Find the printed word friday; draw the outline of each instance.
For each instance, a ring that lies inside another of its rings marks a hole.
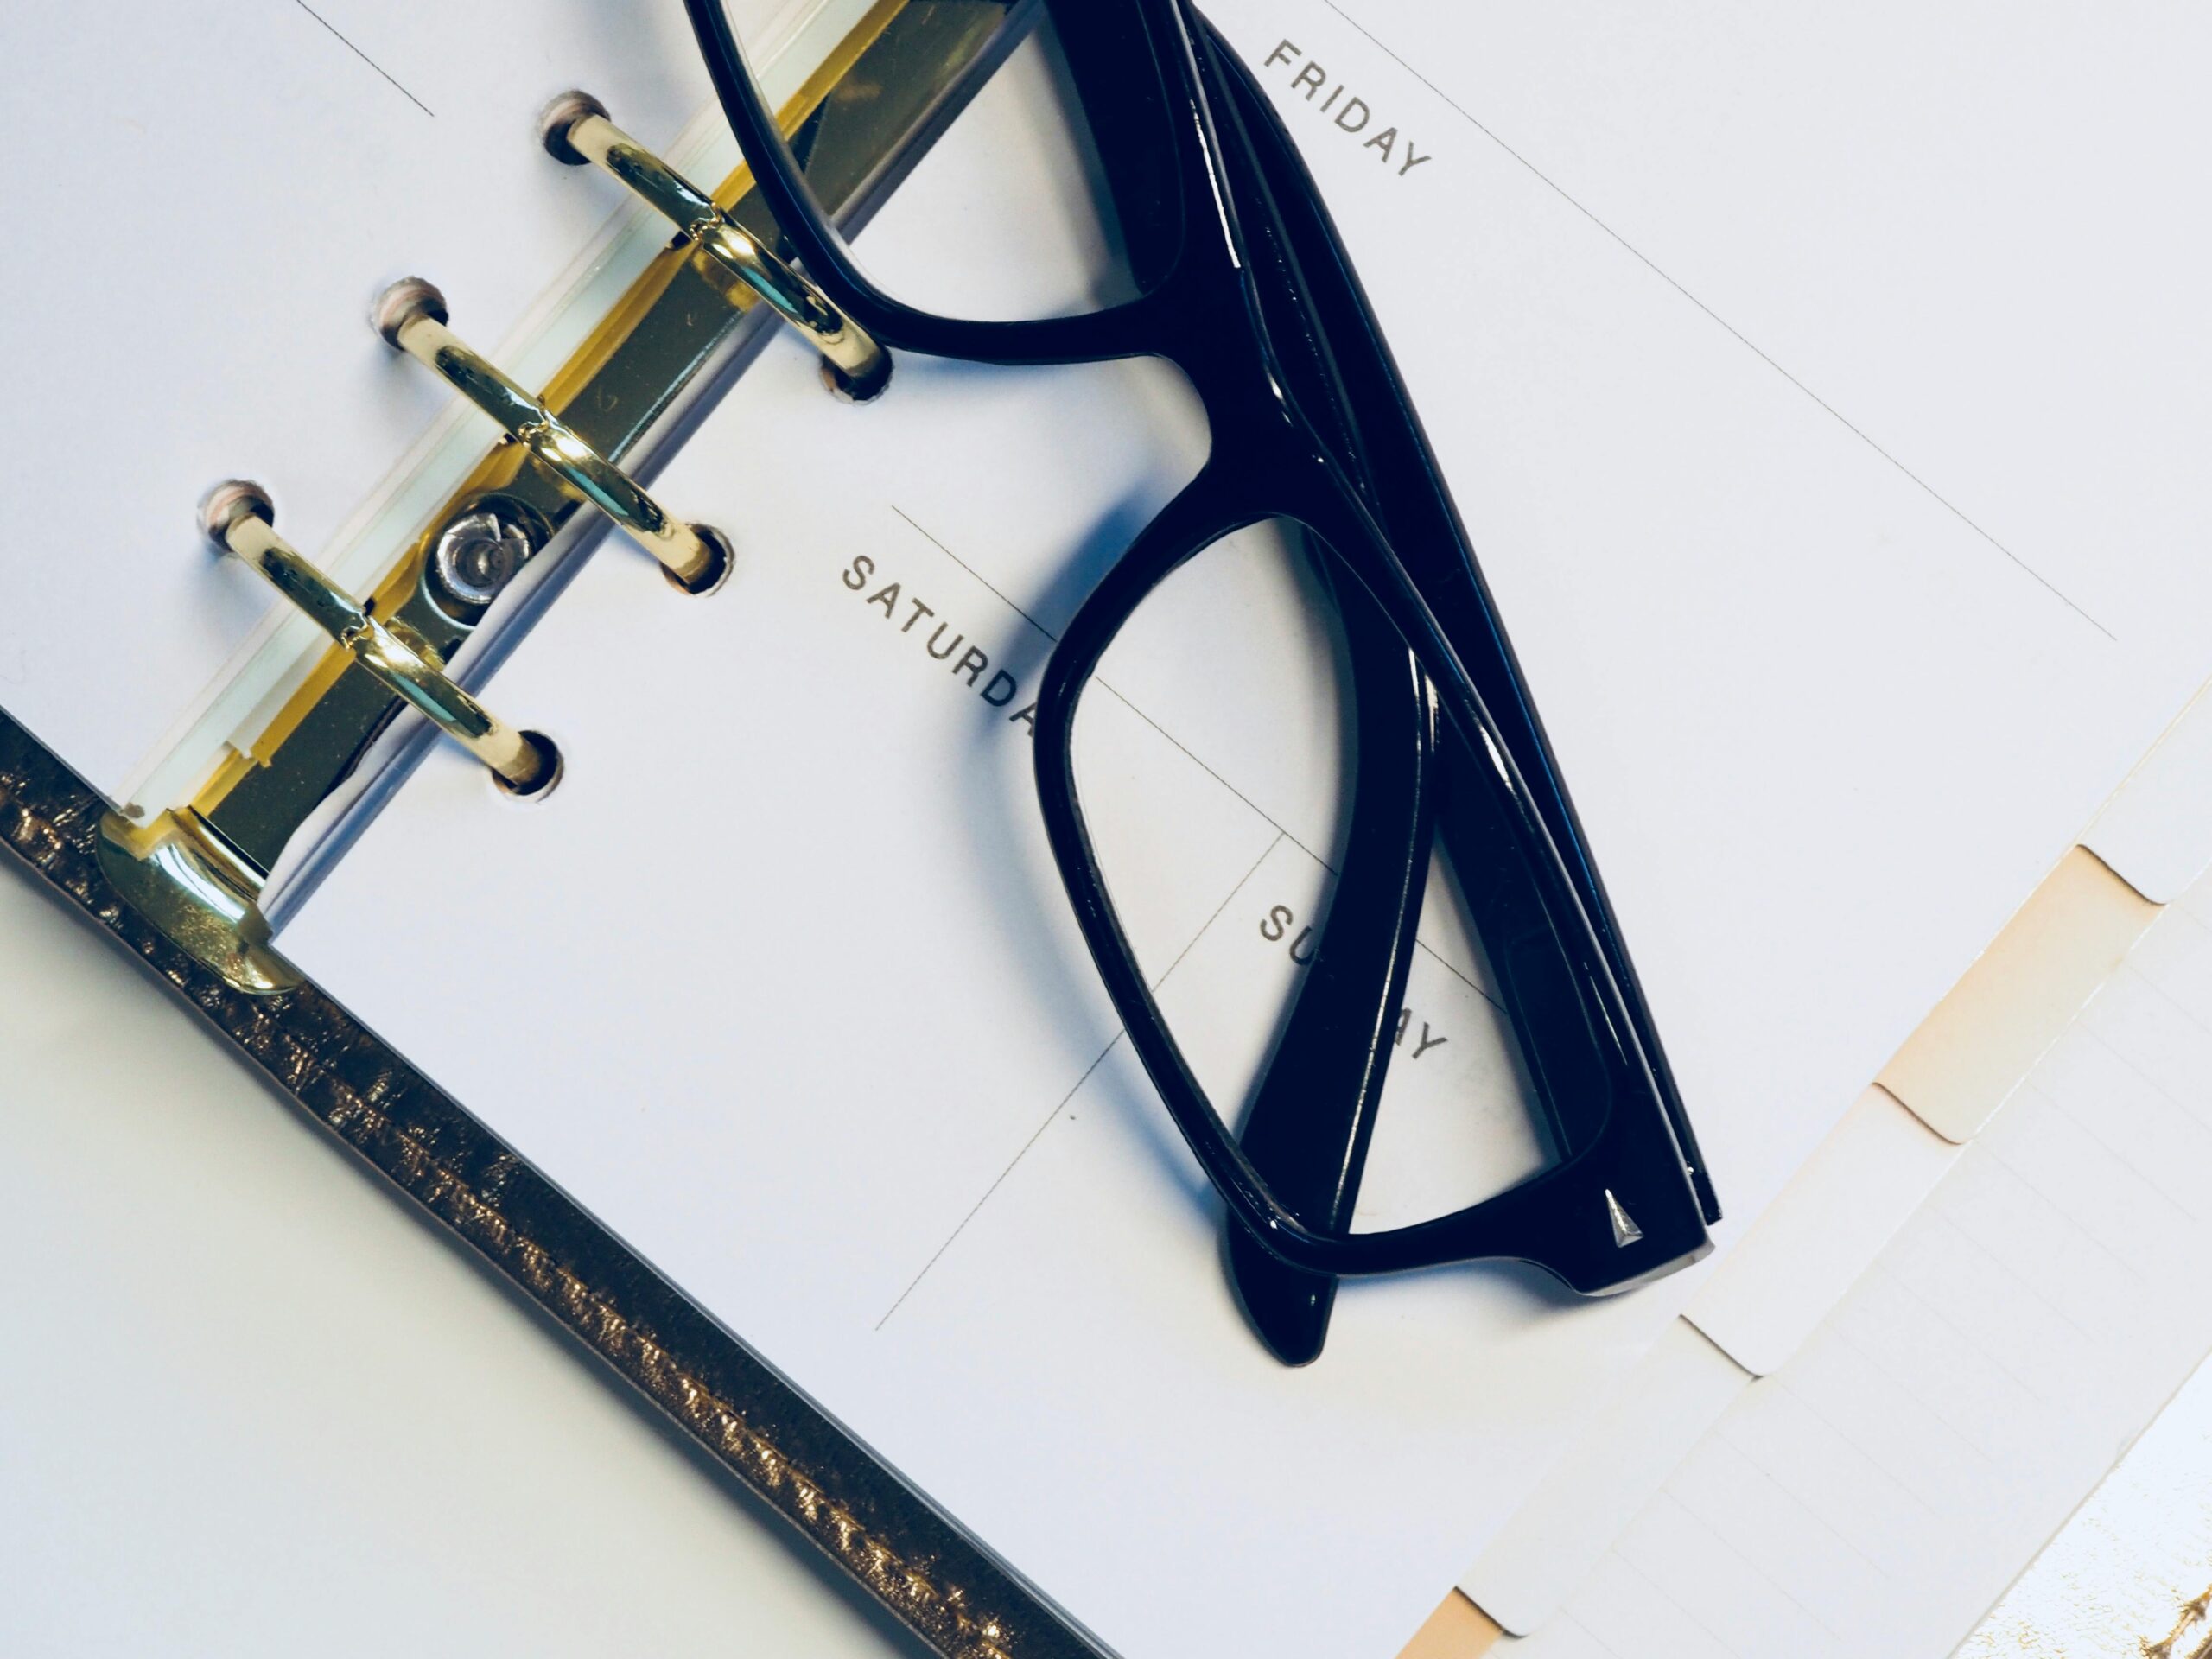
[[[1301,48],[1286,38],[1267,56],[1266,67],[1283,66],[1291,69],[1290,91],[1302,92],[1306,101],[1322,113],[1332,115],[1333,127],[1354,138],[1368,133],[1374,118],[1370,105],[1357,96],[1346,97],[1344,82],[1332,84],[1327,72],[1319,62],[1309,58],[1295,67],[1305,55]],[[1432,160],[1432,155],[1417,153],[1410,138],[1402,139],[1397,126],[1390,125],[1363,137],[1361,148],[1377,151],[1377,160],[1386,165],[1396,164],[1396,176],[1404,177],[1416,167]]]

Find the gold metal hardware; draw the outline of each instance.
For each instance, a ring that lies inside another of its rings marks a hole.
[[[376,737],[411,704],[334,643],[270,719],[239,741],[192,794],[141,824],[112,812],[103,821],[99,854],[120,893],[195,958],[238,990],[270,994],[297,982],[297,976],[272,949],[257,901],[264,880],[300,826],[352,774]],[[997,60],[1020,0],[880,0],[779,111],[818,198],[839,213],[856,204],[927,137]],[[542,392],[542,404],[614,463],[646,439],[760,308],[753,293],[686,239],[658,254]],[[448,658],[468,639],[512,569],[474,593],[471,567],[457,584],[440,560],[452,532],[495,535],[518,566],[552,543],[582,506],[575,491],[512,442],[493,445],[423,526],[363,605],[429,661]],[[779,232],[742,167],[716,188],[712,197],[758,248],[773,248]]]
[[[764,299],[785,321],[812,340],[845,394],[862,402],[879,394],[889,378],[891,359],[881,346],[830,301],[820,290],[744,229],[709,196],[611,122],[607,108],[587,92],[571,91],[555,101],[543,117],[543,137],[547,150],[567,165],[597,165],[671,223],[702,256],[739,285],[725,289],[734,305],[742,294]]]
[[[232,480],[212,491],[202,505],[202,527],[217,546],[254,569],[352,656],[353,660],[485,764],[507,790],[521,797],[539,794],[552,783],[558,772],[558,753],[543,735],[518,730],[489,712],[446,675],[426,642],[420,649],[378,620],[277,535],[273,527],[273,506],[265,491],[251,482]]]
[[[667,512],[636,482],[563,421],[543,401],[525,391],[452,333],[443,297],[431,283],[409,277],[386,289],[377,302],[372,321],[386,341],[436,372],[533,457],[615,521],[665,567],[677,585],[694,594],[710,591],[726,577],[729,565],[721,548]]]
[[[276,995],[299,986],[304,976],[274,950],[257,901],[263,877],[238,859],[189,808],[162,814],[143,830],[112,811],[104,814],[96,842],[96,856],[117,893],[161,931],[235,989],[257,995]]]
[[[841,212],[878,181],[995,58],[1007,36],[1010,8],[1001,0],[880,0],[779,112],[821,200]],[[729,304],[727,279],[686,243],[664,249],[542,393],[543,402],[603,454],[619,462],[647,437],[737,333],[766,316],[747,291]],[[404,704],[334,648],[273,716],[209,774],[187,803],[255,868],[271,868],[297,826],[346,779],[371,740]],[[566,483],[533,464],[518,444],[494,446],[429,520],[372,594],[378,616],[408,625],[447,658],[466,640],[484,613],[440,581],[437,550],[449,528],[490,508],[504,521],[529,526],[530,556],[553,543],[582,506]],[[779,232],[742,167],[715,190],[715,197],[760,245],[774,245]]]

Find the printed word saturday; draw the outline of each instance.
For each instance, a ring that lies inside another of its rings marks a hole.
[[[865,606],[879,609],[898,634],[913,636],[931,659],[946,665],[954,683],[964,683],[993,709],[1005,709],[1014,703],[1020,689],[1018,677],[1001,667],[994,671],[989,656],[920,597],[906,595],[899,581],[888,581],[869,591],[878,564],[870,555],[855,555],[840,576],[845,588],[863,597]],[[1007,724],[1023,726],[1031,738],[1035,734],[1035,702],[1024,703],[1005,716]],[[925,632],[918,625],[933,622]]]

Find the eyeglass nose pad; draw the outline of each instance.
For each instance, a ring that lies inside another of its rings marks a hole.
[[[556,779],[561,764],[557,749],[543,734],[516,729],[486,709],[448,677],[429,649],[378,620],[273,531],[273,505],[267,493],[251,481],[232,480],[216,486],[201,503],[200,526],[218,549],[253,568],[366,671],[487,766],[504,789],[520,796],[541,795]]]
[[[451,331],[444,297],[435,286],[419,278],[408,278],[385,290],[371,319],[385,341],[438,373],[545,467],[589,502],[611,517],[664,567],[673,582],[689,594],[706,594],[719,587],[728,573],[730,556],[725,538],[672,517],[639,485],[560,419],[543,400],[530,394]]]
[[[808,337],[821,353],[834,389],[857,402],[880,395],[889,378],[892,360],[880,344],[837,308],[819,289],[753,238],[704,192],[614,124],[602,103],[586,92],[573,91],[555,100],[542,117],[541,137],[548,152],[567,165],[596,165],[676,226],[709,264],[772,307],[783,320]],[[725,296],[740,304],[740,289],[725,288]]]

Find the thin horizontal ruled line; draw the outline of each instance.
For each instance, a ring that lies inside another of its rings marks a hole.
[[[1124,706],[1262,819],[1334,875],[1334,867],[1305,844],[1152,716],[1106,681],[1094,674],[1090,682]],[[1048,642],[1058,645],[1059,636],[1001,591],[944,543],[894,505],[892,510],[933,546],[1040,633]]]
[[[363,62],[427,116],[435,118],[435,113],[418,98],[321,14],[306,3],[306,0],[293,0],[296,5]]]
[[[2118,644],[2118,637],[2093,614],[1807,384],[1694,293],[1372,32],[1332,0],[1323,0],[1332,11],[1504,154],[1592,225],[1956,519],[2106,639]]]
[[[912,528],[1039,632],[1050,643],[1058,644],[1058,636],[996,587],[963,560],[939,538],[920,524],[894,503],[890,509]]]
[[[1111,1039],[1028,1137],[912,1280],[873,1328],[879,1333],[964,1230],[990,1197],[994,1195],[1046,1129],[1126,1035],[1126,1029],[1118,1027]]]
[[[879,1332],[979,1212],[1125,1036],[1126,1027],[1121,1028],[1044,1118],[873,1328]],[[1281,830],[1151,987],[1156,995],[1190,953],[1208,933],[1287,836]]]

